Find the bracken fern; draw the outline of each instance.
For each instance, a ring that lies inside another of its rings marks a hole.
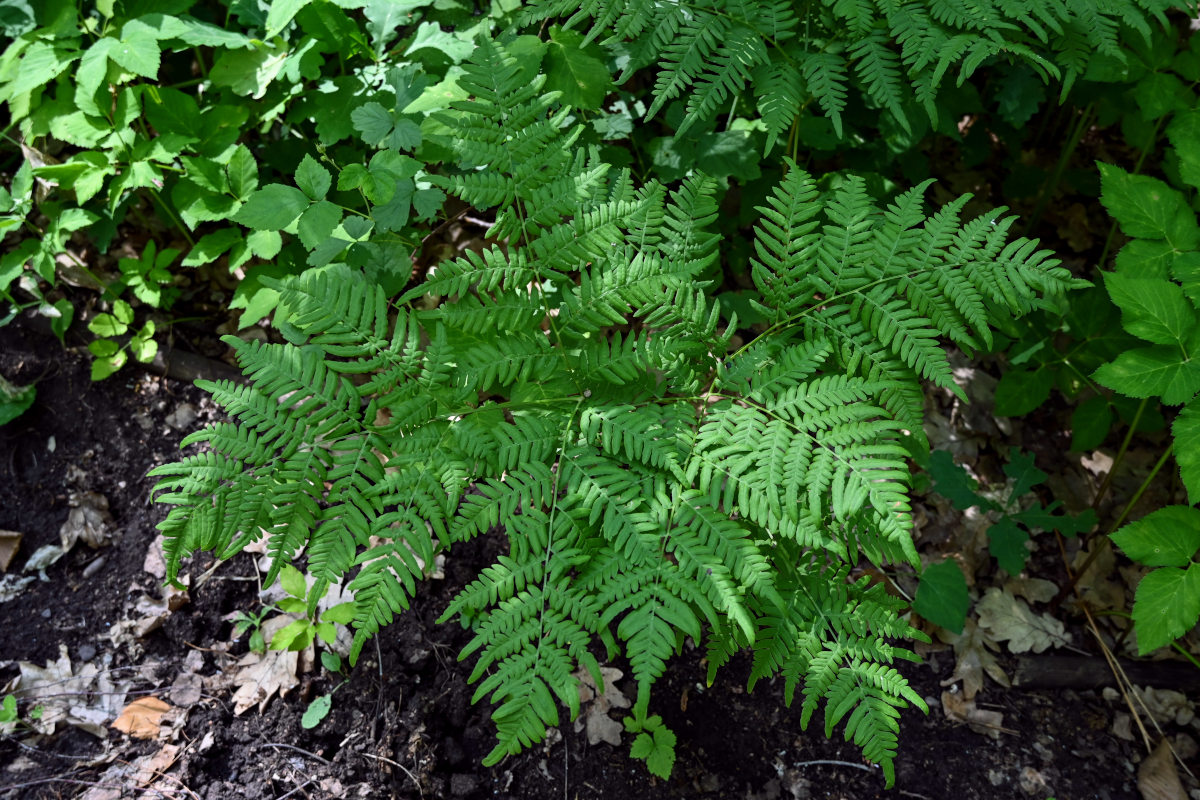
[[[487,764],[540,740],[564,707],[578,712],[578,669],[600,681],[598,657],[628,659],[638,691],[628,728],[643,732],[633,749],[659,773],[669,771],[672,737],[650,713],[652,687],[687,638],[706,642],[712,673],[743,647],[754,652],[750,684],[781,674],[788,703],[799,689],[803,725],[822,708],[827,735],[837,726],[892,778],[900,708],[926,706],[892,664],[913,655],[899,643],[923,636],[903,618],[904,603],[849,571],[859,561],[916,564],[902,430],[921,436],[921,379],[955,390],[940,339],[968,348],[990,340],[989,319],[1028,310],[1072,281],[1033,241],[1007,241],[1008,220],[997,212],[964,223],[958,219],[965,197],[929,217],[922,211],[923,184],[879,209],[856,179],[826,197],[794,162],[760,212],[752,271],[770,327],[739,349],[729,345],[738,323],[723,318],[700,278],[719,257],[714,181],[698,175],[672,191],[594,162],[572,145],[578,133],[500,45],[484,40],[459,83],[471,94],[443,117],[459,165],[436,178],[444,188],[478,208],[494,208],[496,245],[442,264],[395,302],[343,264],[281,283],[285,345],[229,339],[251,383],[201,382],[233,419],[187,437],[207,448],[159,470],[158,500],[174,505],[163,524],[170,575],[198,547],[226,557],[264,536],[276,570],[305,549],[314,605],[329,584],[344,580],[355,600],[353,660],[368,638],[408,607],[436,554],[494,529],[508,537],[508,551],[463,589],[442,616],[472,619],[475,698],[491,700],[499,738]],[[640,23],[614,16],[626,36]]]

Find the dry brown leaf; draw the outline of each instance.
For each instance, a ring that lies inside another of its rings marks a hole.
[[[62,550],[69,551],[80,539],[90,547],[95,548],[110,544],[114,536],[114,532],[107,498],[99,492],[70,492],[69,499],[70,511],[67,520],[61,527],[59,532]]]
[[[603,694],[599,692],[589,672],[583,668],[574,675],[579,679],[579,695],[581,703],[587,706],[580,720],[576,721],[576,731],[581,724],[586,727],[589,744],[593,745],[603,741],[616,746],[621,745],[621,734],[624,729],[622,724],[607,715],[612,708],[628,708],[631,704],[629,699],[617,689],[616,682],[624,676],[621,670],[608,667],[601,667],[601,675],[604,686]]]
[[[974,619],[968,619],[961,634],[952,640],[957,659],[955,670],[951,677],[941,682],[943,688],[961,680],[963,684],[963,694],[966,700],[972,701],[983,685],[983,676],[984,672],[1006,689],[1012,685],[1010,680],[988,648],[992,643],[988,641]]]
[[[1070,642],[1070,638],[1061,622],[1046,614],[1038,614],[1032,611],[1024,601],[1001,589],[992,586],[976,606],[980,626],[993,640],[1007,642],[1009,650],[1014,653],[1033,652],[1040,653],[1051,647],[1058,647]]]
[[[157,737],[161,718],[172,708],[169,704],[154,696],[146,696],[137,699],[126,706],[116,720],[111,723],[111,727],[135,738],[146,739],[152,739]]]
[[[297,683],[297,670],[299,653],[295,651],[268,651],[264,654],[248,653],[238,662],[234,682],[237,688],[233,698],[235,715],[240,715],[257,703],[261,714],[272,696],[277,693],[283,698]]]
[[[16,531],[0,530],[0,572],[5,572],[10,564],[18,549],[22,538],[22,534]]]
[[[997,711],[978,709],[974,700],[968,700],[963,694],[949,691],[944,691],[941,696],[941,703],[944,715],[954,721],[967,724],[973,732],[998,738],[1001,732],[1008,732],[1002,727],[1003,719],[1003,714]]]
[[[1138,771],[1138,788],[1144,800],[1189,800],[1179,777],[1174,758],[1167,740],[1163,739],[1150,756],[1143,760]]]

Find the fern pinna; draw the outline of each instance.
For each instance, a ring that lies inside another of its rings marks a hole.
[[[936,93],[947,74],[956,71],[959,85],[990,58],[1016,59],[1030,65],[1044,81],[1061,81],[1063,96],[1085,71],[1094,52],[1123,62],[1122,27],[1150,42],[1150,18],[1166,24],[1164,12],[1173,5],[1166,0],[924,0],[824,0],[802,4],[783,0],[581,0],[532,0],[522,14],[528,22],[563,17],[569,27],[592,21],[587,37],[622,43],[632,52],[619,84],[637,69],[656,62],[660,68],[647,116],[686,93],[686,111],[678,133],[713,118],[749,85],[767,132],[767,147],[787,134],[803,109],[815,100],[840,137],[849,93],[866,97],[908,129],[917,104],[937,123]]]
[[[496,245],[432,267],[424,281],[394,302],[346,265],[332,265],[281,284],[285,345],[229,339],[251,383],[203,382],[236,421],[214,425],[187,438],[207,449],[158,470],[158,501],[174,504],[162,527],[172,576],[184,555],[203,547],[226,557],[264,536],[276,569],[304,550],[316,597],[341,580],[355,598],[353,659],[368,638],[409,605],[435,554],[494,529],[508,537],[508,551],[463,589],[442,617],[473,620],[476,698],[493,702],[498,741],[486,764],[538,741],[559,719],[558,703],[578,712],[578,669],[587,668],[599,684],[598,658],[626,657],[637,685],[634,752],[662,774],[670,771],[673,737],[651,711],[651,689],[686,638],[708,642],[710,671],[744,648],[753,649],[752,683],[781,674],[787,702],[799,691],[804,725],[820,711],[828,734],[837,726],[892,778],[900,708],[925,705],[891,664],[912,655],[897,643],[923,636],[903,619],[904,604],[848,571],[860,560],[915,563],[902,429],[921,435],[921,379],[955,390],[940,337],[968,348],[989,341],[989,318],[1027,310],[1072,281],[1033,241],[1007,241],[1008,219],[996,214],[960,222],[962,199],[927,218],[922,210],[923,184],[880,210],[855,178],[826,198],[794,163],[761,212],[752,273],[771,327],[739,349],[700,277],[719,258],[714,181],[698,175],[672,191],[654,181],[643,186],[572,147],[578,131],[502,47],[484,40],[459,82],[471,95],[443,118],[458,162],[436,180],[475,208],[494,208]]]

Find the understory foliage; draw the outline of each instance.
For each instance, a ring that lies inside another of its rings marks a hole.
[[[158,470],[157,500],[174,505],[162,526],[171,577],[187,554],[205,548],[227,557],[264,536],[274,563],[268,582],[303,550],[314,586],[310,606],[339,580],[355,595],[353,661],[369,638],[410,605],[436,554],[493,530],[508,538],[507,552],[462,590],[443,616],[471,621],[476,699],[492,701],[498,738],[487,765],[540,740],[559,719],[559,704],[577,714],[580,667],[600,682],[598,658],[625,656],[638,687],[628,729],[638,735],[633,752],[661,774],[670,773],[673,737],[651,711],[651,687],[687,639],[707,643],[710,676],[740,648],[753,650],[751,684],[779,674],[787,703],[799,699],[805,726],[819,712],[827,736],[838,726],[892,779],[900,710],[925,704],[892,665],[912,656],[899,641],[924,637],[903,618],[904,603],[849,571],[858,563],[916,563],[902,430],[921,436],[921,380],[955,390],[941,338],[967,349],[990,342],[991,320],[1027,311],[1073,281],[1033,240],[1007,240],[1011,219],[998,212],[963,221],[964,197],[926,216],[923,183],[881,209],[856,178],[826,196],[794,162],[759,211],[751,273],[770,327],[740,347],[731,346],[737,319],[726,319],[701,278],[720,255],[714,181],[697,174],[672,191],[611,167],[575,143],[581,129],[502,46],[482,38],[458,83],[468,96],[439,117],[453,162],[430,179],[474,208],[495,213],[489,247],[440,263],[396,301],[339,261],[280,283],[283,345],[229,338],[250,383],[201,382],[232,417],[189,436],[204,449]]]
[[[655,62],[660,66],[647,116],[684,94],[688,103],[680,134],[694,123],[710,120],[750,85],[770,142],[785,136],[803,109],[815,100],[840,135],[849,96],[866,96],[907,128],[918,105],[935,123],[938,116],[937,93],[946,75],[956,72],[960,86],[981,65],[996,58],[1017,60],[1033,68],[1043,80],[1061,82],[1064,97],[1096,52],[1123,62],[1120,32],[1125,25],[1149,43],[1152,17],[1165,25],[1164,11],[1172,5],[1162,0],[986,0],[975,2],[928,0],[900,3],[889,0],[831,0],[799,6],[786,0],[702,0],[686,3],[664,3],[651,0],[535,0],[523,14],[528,21],[568,16],[567,27],[593,21],[587,36],[609,43],[628,42],[630,57],[618,84],[629,78],[636,69]]]

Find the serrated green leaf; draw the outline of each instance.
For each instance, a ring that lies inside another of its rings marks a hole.
[[[1168,405],[1178,405],[1188,401],[1200,391],[1200,359],[1194,358],[1184,361],[1178,348],[1167,345],[1155,345],[1151,347],[1129,350],[1119,355],[1112,363],[1101,366],[1094,374],[1094,378],[1104,386],[1134,398],[1160,397]]]
[[[280,72],[289,54],[287,46],[281,43],[276,45],[260,45],[248,50],[225,50],[215,61],[208,75],[214,85],[228,87],[236,94],[261,99],[268,87]]]
[[[1024,416],[1042,405],[1048,398],[1054,382],[1053,371],[1043,368],[1031,370],[1010,370],[1002,375],[994,394],[995,404],[994,413],[998,416]]]
[[[1099,163],[1102,180],[1102,202],[1128,236],[1152,239],[1165,239],[1179,252],[1193,249],[1200,241],[1200,231],[1193,215],[1181,194],[1158,179],[1140,175],[1132,175],[1115,166]]]
[[[931,453],[929,461],[929,472],[934,481],[934,490],[950,501],[957,510],[964,510],[976,505],[987,506],[989,502],[976,493],[977,483],[964,469],[953,461],[953,456],[947,451],[939,450]]]
[[[275,633],[269,644],[269,650],[302,650],[312,642],[313,636],[312,626],[308,619],[300,619],[292,622]]]
[[[1035,456],[1031,453],[1023,453],[1014,448],[1010,456],[1010,461],[1004,465],[1003,470],[1006,476],[1013,479],[1014,483],[1011,491],[1011,497],[1015,499],[1025,494],[1034,486],[1044,482],[1047,478],[1047,474],[1035,467]]]
[[[266,32],[263,38],[269,40],[279,34],[292,20],[301,9],[312,0],[274,0],[270,5],[266,20]]]
[[[295,178],[297,187],[312,200],[317,201],[324,200],[331,185],[331,177],[329,171],[324,168],[310,154],[305,154],[297,168]]]
[[[422,134],[420,126],[412,120],[402,116],[395,121],[395,126],[387,138],[387,145],[390,149],[411,151],[419,147],[422,141]]]
[[[294,187],[281,184],[270,184],[253,193],[233,216],[234,221],[256,230],[281,230],[293,222],[310,206],[310,200],[302,191]]]
[[[1070,447],[1070,452],[1084,452],[1100,446],[1109,433],[1112,423],[1112,409],[1106,397],[1095,396],[1086,400],[1074,409],[1071,418],[1072,437]]]
[[[1177,505],[1164,507],[1124,527],[1110,535],[1113,541],[1131,560],[1146,566],[1166,566],[1183,567],[1190,563],[1200,546],[1200,509]]]
[[[1161,278],[1140,278],[1118,273],[1109,273],[1104,276],[1106,286],[1114,303],[1122,310],[1122,325],[1129,333],[1156,344],[1183,343],[1196,325],[1197,311],[1186,299],[1179,285]]]
[[[1138,585],[1132,612],[1140,655],[1146,655],[1184,635],[1195,626],[1200,616],[1200,564],[1193,563],[1186,570],[1174,567],[1161,567],[1147,574]]]
[[[408,56],[417,51],[426,48],[436,50],[446,55],[454,64],[458,64],[469,57],[476,47],[472,42],[461,39],[451,33],[444,31],[437,23],[425,21],[419,25],[412,41],[403,55]]]
[[[246,145],[238,145],[234,151],[226,167],[227,178],[231,192],[241,200],[246,200],[250,194],[258,187],[258,170],[256,161]]]
[[[134,358],[141,363],[151,363],[158,351],[158,342],[152,338],[141,338],[130,341],[130,350]]]
[[[1133,95],[1144,120],[1153,121],[1165,116],[1173,111],[1190,107],[1190,98],[1186,87],[1180,79],[1173,74],[1162,72],[1155,72],[1148,75],[1137,83]]]
[[[39,40],[34,42],[25,49],[12,81],[4,87],[3,96],[5,100],[12,98],[53,82],[65,69],[80,56],[73,54],[69,54],[56,48],[48,41]]]
[[[1170,263],[1171,274],[1181,283],[1184,294],[1189,298],[1194,307],[1200,310],[1200,252],[1189,252],[1175,256]]]
[[[160,68],[161,56],[158,41],[145,30],[145,26],[138,27],[137,20],[126,23],[120,39],[109,51],[109,58],[131,73],[150,79],[155,79]]]
[[[241,231],[235,228],[225,228],[218,231],[205,235],[196,243],[182,262],[183,267],[193,267],[209,263],[216,259],[236,243],[242,240]]]
[[[912,609],[923,618],[954,633],[962,633],[970,602],[965,578],[957,563],[951,559],[927,566],[922,574]]]
[[[134,314],[132,307],[127,301],[117,299],[113,304],[112,315],[121,323],[127,325],[133,322]],[[147,250],[153,258],[154,247],[153,240],[147,244]]]
[[[112,356],[121,349],[118,343],[109,339],[96,339],[88,343],[88,350],[94,356],[102,358]]]
[[[989,551],[1001,568],[1013,576],[1017,576],[1024,568],[1029,556],[1029,551],[1025,544],[1029,541],[1029,533],[1021,528],[1009,517],[1004,517],[988,529]]]
[[[1200,503],[1200,403],[1193,399],[1177,416],[1172,426],[1172,432],[1174,439],[1174,455],[1180,470],[1180,479],[1187,492],[1189,502],[1193,505]]]
[[[355,613],[355,607],[353,602],[345,602],[333,606],[325,610],[321,615],[321,619],[325,621],[347,625],[353,621]]]
[[[354,127],[359,133],[364,142],[372,146],[378,146],[391,132],[394,124],[392,114],[380,104],[375,102],[368,102],[351,112],[351,120]]]
[[[555,26],[550,29],[550,40],[546,54],[546,90],[562,92],[561,101],[573,107],[592,110],[600,108],[606,95],[613,89],[611,76],[603,60],[603,54],[597,46],[589,44],[584,46],[584,36],[576,31]]]
[[[296,598],[302,599],[306,597],[307,593],[307,585],[303,574],[295,567],[289,564],[284,564],[281,569],[279,577],[281,588],[290,595]]]
[[[274,258],[280,251],[282,247],[282,238],[277,230],[262,230],[254,232],[247,236],[245,241],[250,252],[259,259],[268,260]]]
[[[302,244],[309,250],[316,248],[321,242],[330,237],[337,225],[341,222],[342,214],[341,208],[325,200],[321,200],[313,205],[301,215],[298,223],[297,232]]]

